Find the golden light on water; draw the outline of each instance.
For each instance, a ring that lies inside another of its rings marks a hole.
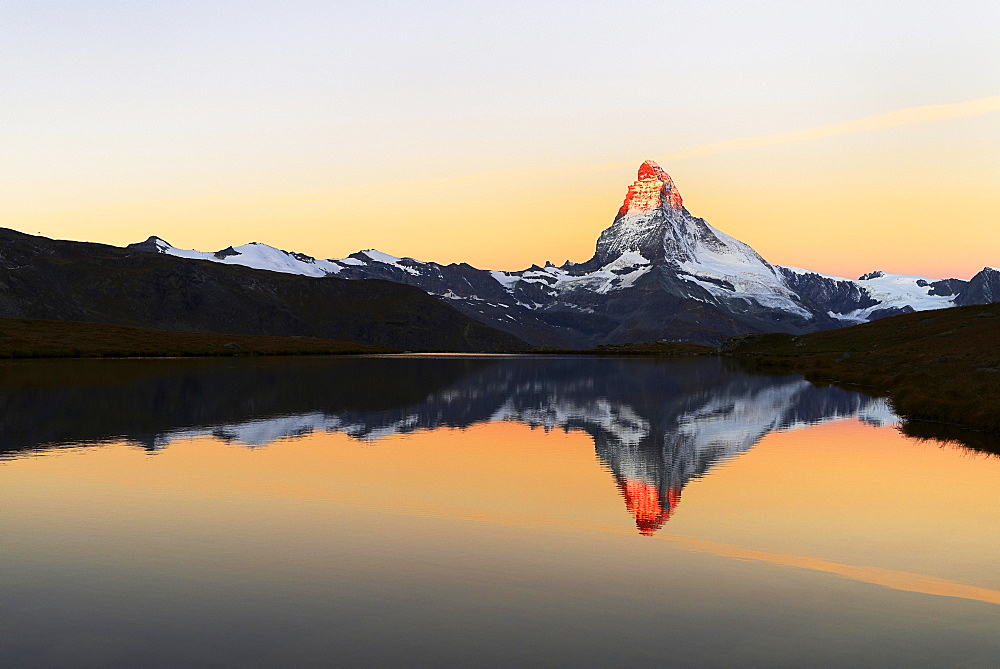
[[[995,530],[999,511],[980,502],[994,492],[1000,461],[905,439],[890,429],[874,429],[851,420],[767,436],[750,451],[718,467],[670,497],[671,508],[649,516],[660,503],[635,499],[642,481],[617,482],[595,457],[590,437],[580,432],[547,431],[509,422],[480,424],[465,430],[444,428],[362,443],[343,434],[321,433],[250,449],[205,437],[176,441],[153,455],[126,444],[77,449],[3,463],[4,495],[10,525],[42,522],[72,535],[86,518],[155,516],[168,525],[185,522],[185,513],[201,513],[204,505],[236,504],[266,522],[270,500],[285,498],[304,505],[303,530],[316,521],[316,514],[345,515],[362,508],[370,520],[382,514],[436,518],[441,523],[468,522],[579,533],[624,534],[652,536],[679,548],[730,558],[825,573],[897,590],[1000,603],[998,575],[976,567],[1000,552]],[[162,516],[164,498],[184,500],[171,516]],[[373,528],[357,526],[358,533],[367,534]]]

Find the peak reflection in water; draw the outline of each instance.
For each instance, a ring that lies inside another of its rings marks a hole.
[[[374,441],[387,436],[443,427],[462,428],[489,421],[515,421],[542,428],[585,431],[593,439],[597,456],[613,476],[641,534],[651,535],[667,521],[678,504],[685,485],[719,463],[749,449],[768,432],[854,416],[877,425],[896,420],[883,401],[831,387],[818,388],[796,376],[752,376],[728,369],[720,360],[668,360],[564,357],[387,356],[366,358],[65,361],[6,363],[0,376],[0,428],[3,436],[0,459],[66,446],[95,445],[124,439],[152,450],[166,448],[172,441],[206,434],[251,448],[320,431],[342,432],[360,440]]]

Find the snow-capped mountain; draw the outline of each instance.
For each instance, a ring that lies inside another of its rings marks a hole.
[[[227,264],[239,265],[252,268],[307,276],[320,277],[336,274],[340,269],[340,265],[331,260],[317,260],[303,254],[284,251],[258,242],[251,242],[238,247],[230,247],[213,253],[193,250],[177,249],[164,240],[151,235],[145,242],[129,245],[132,248],[190,259],[205,260]]]
[[[666,265],[684,282],[694,285],[711,295],[710,300],[750,300],[760,306],[794,314],[808,319],[812,315],[799,302],[794,291],[788,287],[779,272],[750,247],[693,216],[684,208],[682,198],[670,176],[652,161],[646,161],[639,168],[637,180],[629,188],[624,202],[613,224],[600,235],[594,257],[584,266],[588,268],[613,270],[627,267],[633,270],[630,284],[659,265]]]
[[[820,308],[828,308],[828,315],[849,324],[865,322],[893,314],[937,309],[960,305],[956,299],[968,282],[956,279],[937,280],[917,275],[892,274],[881,271],[870,272],[855,280],[832,276],[792,267],[778,267],[789,284],[794,287],[804,299],[811,299]],[[817,290],[820,294],[813,297]]]
[[[177,249],[156,236],[129,248],[314,277],[334,276],[351,279],[375,278],[415,285],[482,322],[507,331],[536,345],[579,347],[660,339],[715,343],[722,337],[751,332],[774,331],[801,333],[859,323],[899,313],[1000,300],[1000,271],[988,268],[969,281],[872,272],[855,280],[770,264],[752,248],[689,213],[672,178],[653,161],[643,162],[612,225],[600,234],[593,258],[583,263],[547,264],[513,272],[482,270],[463,263],[446,265],[393,256],[370,249],[339,259],[318,259],[304,254],[284,251],[256,242],[211,253]]]

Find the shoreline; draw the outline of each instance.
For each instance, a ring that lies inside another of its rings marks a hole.
[[[833,385],[887,399],[904,422],[903,429],[917,436],[942,429],[968,431],[983,435],[991,452],[1000,452],[994,441],[1000,442],[1000,303],[898,315],[862,325],[796,336],[778,333],[744,335],[731,338],[718,348],[691,344],[667,342],[599,346],[588,350],[540,349],[487,353],[447,351],[403,351],[383,346],[317,338],[166,331],[111,324],[33,319],[0,319],[0,361],[70,359],[187,358],[397,355],[460,356],[590,356],[663,358],[715,357],[734,362],[745,372],[765,374],[798,373],[812,383]]]
[[[390,347],[327,339],[304,337],[285,337],[261,335],[238,335],[200,332],[177,332],[102,323],[5,318],[0,320],[0,360],[167,358],[192,357],[286,356],[303,355],[348,355],[397,352]]]

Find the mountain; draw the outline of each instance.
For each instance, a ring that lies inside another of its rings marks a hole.
[[[684,487],[726,461],[748,451],[766,434],[854,416],[876,426],[896,421],[885,401],[833,387],[816,387],[796,375],[752,376],[733,371],[720,358],[675,361],[574,357],[407,356],[400,358],[246,359],[70,361],[48,361],[43,365],[10,365],[0,380],[0,460],[40,449],[127,442],[155,451],[197,437],[212,437],[246,447],[262,447],[320,432],[343,433],[374,448],[385,437],[445,427],[458,429],[496,421],[585,433],[592,439],[597,461],[613,478],[640,533],[650,536],[676,512]],[[72,381],[53,385],[52,377]]]
[[[956,305],[962,306],[991,303],[1000,301],[1000,269],[987,267],[972,278],[954,300]]]
[[[485,351],[524,349],[525,343],[511,335],[478,322],[416,288],[385,281],[351,281],[331,276],[315,277],[190,261],[175,257],[90,243],[56,241],[0,228],[0,317],[107,323],[172,331],[316,337],[415,350]]]
[[[323,260],[253,242],[212,253],[178,249],[156,236],[129,247],[161,254],[315,277],[332,276],[350,279],[376,278],[416,286],[476,320],[512,334],[535,345],[574,348],[665,339],[715,345],[724,337],[753,332],[781,332],[799,334],[865,322],[900,313],[1000,300],[1000,272],[989,267],[969,281],[872,272],[856,280],[770,264],[752,248],[689,213],[672,178],[652,160],[642,163],[611,226],[600,234],[593,257],[586,262],[537,265],[515,272],[482,270],[463,263],[446,265],[393,256],[370,249],[343,258]]]

